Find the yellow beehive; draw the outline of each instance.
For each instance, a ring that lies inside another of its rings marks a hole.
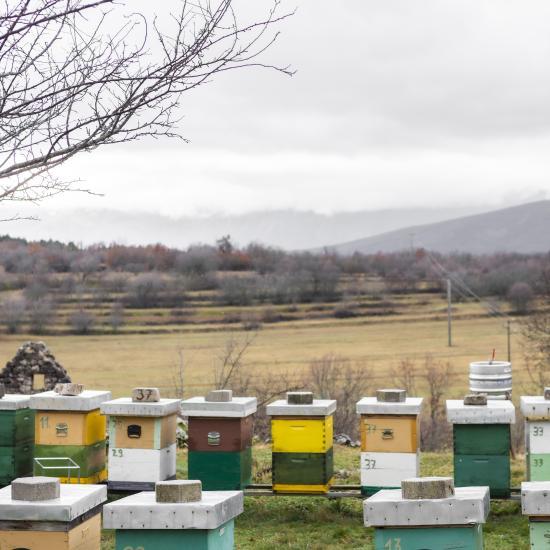
[[[288,493],[325,493],[329,490],[333,476],[333,414],[336,409],[336,400],[314,400],[312,392],[289,392],[286,400],[279,400],[267,406],[267,414],[271,416],[272,440],[272,487],[275,492]]]
[[[360,428],[361,438],[361,451],[366,452],[416,453],[419,446],[419,416],[405,415],[362,415]]]
[[[0,549],[13,550],[101,550],[101,504],[107,500],[107,487],[96,485],[60,485],[59,479],[39,477],[31,477],[14,480],[11,485],[0,490]]]
[[[34,474],[59,478],[64,483],[95,484],[107,479],[106,464],[106,436],[107,428],[106,419],[100,412],[99,407],[102,402],[110,399],[111,393],[107,391],[98,391],[84,390],[77,384],[63,384],[54,391],[45,392],[31,396],[30,407],[36,410],[35,421]]]
[[[93,517],[76,526],[67,532],[63,531],[52,532],[48,531],[23,531],[19,530],[5,531],[0,531],[0,549],[27,549],[84,550],[99,550],[101,543],[101,514],[99,513]]]
[[[271,421],[271,429],[273,445],[273,452],[324,453],[333,446],[333,418],[331,414],[330,416],[315,418],[293,417],[273,418]]]
[[[35,443],[39,445],[89,445],[105,439],[106,429],[106,420],[105,416],[101,415],[98,409],[89,412],[71,411],[59,411],[47,410],[39,411],[35,418]]]

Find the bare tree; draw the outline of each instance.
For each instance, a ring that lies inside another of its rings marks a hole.
[[[37,201],[75,188],[74,182],[60,181],[51,170],[80,152],[91,151],[102,145],[132,141],[145,136],[181,137],[176,127],[179,120],[178,104],[182,95],[211,80],[214,75],[236,68],[261,66],[292,74],[288,68],[263,63],[257,59],[277,38],[274,26],[291,14],[280,14],[280,0],[273,0],[264,17],[251,21],[240,21],[234,8],[234,0],[181,0],[177,13],[164,12],[163,17],[152,17],[112,0],[3,0],[0,9],[0,186],[0,201]]]
[[[248,332],[242,338],[238,338],[233,335],[226,341],[223,349],[218,357],[214,367],[214,384],[217,389],[224,389],[242,372],[244,365],[244,357],[257,336],[257,332]]]
[[[26,300],[23,298],[10,298],[3,301],[1,305],[1,320],[6,326],[7,331],[11,334],[17,333],[24,320],[27,306]]]
[[[95,316],[91,312],[86,310],[81,307],[81,308],[74,312],[69,316],[68,323],[72,329],[74,333],[83,335],[85,334],[89,334],[93,327],[96,321]]]
[[[358,437],[358,424],[356,409],[356,402],[370,393],[372,381],[372,370],[361,363],[354,364],[347,358],[329,354],[310,362],[309,372],[304,381],[304,386],[308,388],[321,398],[336,399],[339,404],[334,415],[334,427],[336,435],[344,433],[354,439]]]
[[[185,371],[188,364],[186,361],[185,356],[184,349],[180,348],[178,351],[178,359],[176,364],[172,368],[172,382],[174,390],[174,397],[181,399],[185,398],[184,397],[184,389]]]
[[[525,314],[529,312],[531,308],[534,297],[534,293],[530,285],[524,282],[515,282],[510,288],[507,294],[507,298],[515,313],[521,314]]]
[[[449,387],[452,376],[452,365],[448,362],[436,361],[431,355],[427,355],[425,359],[423,370],[421,376],[427,386],[427,405],[428,415],[423,415],[421,428],[422,446],[423,450],[440,450],[449,444],[450,431],[449,424],[446,420],[445,407],[445,398],[448,394]]]
[[[410,358],[404,358],[399,361],[399,366],[396,368],[392,367],[390,371],[390,377],[394,382],[395,386],[406,390],[408,395],[411,396],[417,395],[418,392],[416,378],[419,376],[416,365]]]
[[[28,302],[28,312],[31,332],[35,334],[43,334],[46,330],[48,326],[52,321],[55,313],[54,309],[54,305],[49,298],[40,298],[35,300]]]
[[[124,323],[124,309],[123,305],[119,302],[115,302],[112,306],[108,317],[109,323],[113,331],[117,332]]]

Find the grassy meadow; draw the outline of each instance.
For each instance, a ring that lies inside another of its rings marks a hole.
[[[453,346],[447,347],[446,302],[438,295],[397,296],[398,305],[386,314],[368,314],[340,320],[331,315],[318,318],[307,315],[299,320],[260,324],[244,361],[255,377],[267,371],[290,373],[298,378],[312,360],[327,354],[339,355],[370,368],[377,384],[389,383],[389,370],[405,358],[421,362],[428,353],[439,360],[451,362],[456,375],[450,384],[450,391],[458,395],[467,389],[468,365],[470,361],[487,359],[494,347],[497,351],[497,358],[506,359],[506,331],[503,319],[488,316],[481,305],[470,303],[454,305]],[[130,313],[136,317],[118,334],[96,331],[88,335],[73,335],[66,333],[54,333],[40,336],[24,334],[0,336],[0,364],[5,364],[15,353],[18,346],[27,339],[43,339],[73,378],[89,387],[111,390],[116,397],[126,395],[136,384],[157,386],[169,394],[181,351],[184,358],[185,396],[205,392],[212,384],[214,367],[229,338],[244,338],[252,333],[243,329],[242,324],[220,322],[179,325],[172,324],[143,327],[136,311]],[[515,327],[512,336],[512,348],[515,382],[524,379],[519,336]],[[249,308],[239,308],[239,316],[250,314]],[[335,308],[334,304],[324,304],[328,308]]]

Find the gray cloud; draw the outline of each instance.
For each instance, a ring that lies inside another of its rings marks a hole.
[[[337,3],[326,0],[284,0],[283,9],[299,8],[295,16],[281,26],[282,37],[266,56],[266,61],[293,65],[298,72],[292,79],[261,69],[232,72],[187,96],[182,102],[182,132],[193,142],[189,145],[161,140],[100,150],[90,156],[76,160],[62,172],[72,177],[84,175],[90,187],[106,193],[106,199],[94,201],[94,208],[103,204],[116,208],[157,210],[176,215],[201,211],[247,211],[255,209],[291,207],[324,211],[444,204],[501,204],[516,196],[519,202],[550,189],[548,150],[550,143],[550,3],[538,0],[526,3],[515,0],[422,0],[414,3],[409,0],[345,0]],[[240,0],[237,7],[246,18],[264,5],[266,0]],[[89,204],[89,199],[62,197],[53,204]]]

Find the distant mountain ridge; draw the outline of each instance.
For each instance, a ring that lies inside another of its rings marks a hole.
[[[244,246],[253,241],[290,250],[305,250],[357,239],[397,229],[407,225],[439,221],[481,211],[483,208],[417,208],[336,213],[331,215],[305,211],[285,210],[262,211],[231,215],[225,214],[174,218],[155,213],[122,211],[108,209],[68,210],[53,211],[43,206],[27,211],[3,211],[3,219],[15,213],[39,217],[41,221],[30,221],[22,220],[0,224],[0,233],[8,233],[14,237],[22,237],[32,240],[51,239],[86,244],[117,242],[123,244],[150,244],[161,243],[172,247],[183,248],[196,243],[214,244],[217,239],[224,235],[230,234],[234,242]]]
[[[351,254],[358,252],[368,254],[380,252],[394,252],[413,247],[422,247],[430,250],[444,253],[457,252],[466,252],[477,254],[500,252],[514,252],[533,253],[550,251],[550,200],[544,200],[484,213],[421,225],[413,225],[329,247],[329,249],[342,254]]]

